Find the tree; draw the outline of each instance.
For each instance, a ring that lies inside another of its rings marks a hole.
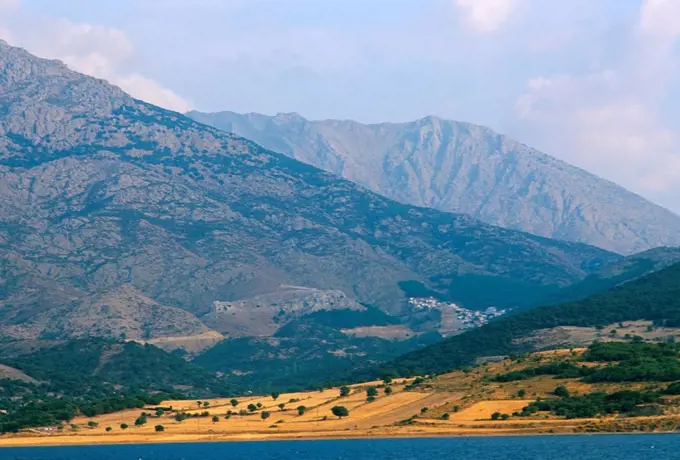
[[[108,426],[105,428],[106,433],[107,432],[111,432],[112,431],[112,427]]]
[[[230,402],[230,404],[234,407],[238,406],[239,402],[237,399],[231,399]]]
[[[526,390],[522,389],[520,389],[517,394],[517,396],[521,398],[525,397],[526,393]]]
[[[568,390],[565,386],[559,386],[555,388],[554,393],[556,396],[561,397],[569,397],[570,394]]]
[[[219,421],[219,417],[217,416],[213,416],[212,418],[212,422],[215,423],[217,423]]]
[[[509,414],[502,414],[501,417],[502,420],[508,420],[510,418]]]
[[[262,403],[260,402],[259,401],[256,405],[256,406],[258,409],[263,407]]]
[[[158,408],[155,413],[156,416],[159,417],[163,416],[165,412],[164,411],[162,408]]]
[[[300,416],[304,415],[307,409],[305,406],[299,406],[297,407],[298,415]]]
[[[137,426],[141,426],[147,423],[147,418],[145,414],[141,414],[135,421],[135,425]]]
[[[450,418],[450,414],[448,413],[444,413],[441,417],[442,420],[449,420]]]
[[[376,388],[377,387],[371,386],[367,388],[367,396],[370,397],[377,397],[378,393],[378,392]]]
[[[393,391],[392,387],[387,386],[384,390],[385,395],[390,395],[394,392]]]
[[[249,406],[247,407],[250,412],[255,412],[257,410],[257,406],[251,403],[251,404],[247,405]]]
[[[271,396],[273,400],[277,400],[279,398],[280,394],[279,392],[273,392],[272,391]]]
[[[422,409],[421,407],[420,413],[423,414],[424,414],[429,411],[429,408],[427,407],[423,407]]]
[[[98,422],[92,421],[88,421],[88,427],[92,428],[96,428],[99,424]]]
[[[496,412],[492,414],[491,419],[494,420],[499,420],[501,418],[501,414],[500,412]]]
[[[350,416],[349,415],[349,411],[346,407],[342,406],[335,406],[331,408],[331,413],[339,418]]]
[[[123,422],[120,426],[120,428],[124,430],[128,428],[128,424],[124,423]]]
[[[164,430],[164,426],[159,424],[154,427],[156,432],[163,432]]]
[[[281,411],[283,411],[285,407],[285,404],[283,403],[281,403],[277,406],[279,407]]]
[[[368,396],[366,400],[369,403],[374,402],[376,398],[373,396]]]
[[[203,407],[206,408],[210,406],[210,402],[208,401],[204,401],[203,403]]]
[[[350,388],[346,386],[342,386],[340,389],[340,395],[341,397],[345,397],[349,395],[350,393]]]
[[[261,418],[263,421],[269,418],[271,414],[267,411],[262,411],[261,414]]]

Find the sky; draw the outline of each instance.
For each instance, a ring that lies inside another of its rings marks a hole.
[[[408,121],[430,115],[481,124],[612,181],[680,214],[680,0],[100,0],[0,0],[0,38],[40,56],[60,59],[75,70],[109,80],[136,97],[181,112],[189,110],[275,113],[295,111],[310,119],[352,119],[363,122]]]

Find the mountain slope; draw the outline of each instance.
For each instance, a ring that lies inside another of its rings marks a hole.
[[[617,255],[586,245],[553,241],[480,223],[470,217],[398,204],[302,163],[264,149],[252,142],[198,123],[182,115],[135,100],[106,82],[75,73],[59,62],[40,59],[0,42],[0,295],[0,322],[18,325],[66,302],[129,285],[156,302],[201,314],[209,312],[214,301],[233,300],[270,292],[282,284],[339,290],[360,301],[391,311],[400,311],[405,301],[398,282],[413,279],[427,284],[432,276],[467,274],[482,277],[493,275],[533,286],[571,284],[602,265],[620,259]]]
[[[557,306],[539,308],[502,318],[485,326],[408,354],[387,365],[386,369],[403,373],[427,373],[438,372],[469,364],[479,357],[502,355],[531,351],[533,342],[524,339],[537,331],[563,326],[598,327],[624,321],[647,320],[676,327],[680,324],[680,264],[676,264],[586,299]]]
[[[101,295],[95,294],[41,313],[18,325],[0,326],[0,334],[6,337],[29,340],[61,340],[72,337],[96,337],[123,338],[133,340],[145,340],[161,338],[195,336],[211,332],[201,321],[189,312],[178,308],[161,305],[142,295],[132,286],[123,286],[118,289]],[[213,332],[216,337],[220,335]]]
[[[309,121],[296,114],[280,114],[273,117],[255,114],[189,112],[189,116],[196,120],[253,140],[265,147],[341,176],[389,198],[405,203],[448,211],[465,213],[488,223],[562,240],[583,242],[621,253],[630,254],[659,246],[680,246],[680,217],[614,184],[537,151],[484,127],[430,117],[407,123],[386,123],[370,125],[338,120]]]

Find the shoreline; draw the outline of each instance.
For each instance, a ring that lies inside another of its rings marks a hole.
[[[539,430],[515,430],[511,429],[505,430],[481,430],[477,433],[468,431],[412,432],[388,434],[384,433],[324,434],[315,435],[308,433],[297,435],[293,433],[283,433],[279,436],[273,435],[260,436],[255,433],[243,433],[228,435],[205,433],[162,435],[155,437],[144,434],[134,435],[71,435],[31,436],[13,435],[0,437],[0,448],[62,447],[75,446],[101,446],[159,444],[227,443],[252,442],[326,441],[349,440],[429,439],[444,438],[532,437],[601,436],[636,435],[680,435],[677,431],[673,431],[589,432],[550,432]]]

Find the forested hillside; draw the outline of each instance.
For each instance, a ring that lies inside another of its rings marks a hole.
[[[680,263],[580,301],[554,306],[541,307],[499,319],[487,325],[403,356],[383,367],[382,372],[406,374],[436,373],[470,364],[478,357],[504,355],[529,351],[530,343],[518,340],[534,331],[561,326],[603,326],[618,322],[644,319],[670,326],[680,326]]]

